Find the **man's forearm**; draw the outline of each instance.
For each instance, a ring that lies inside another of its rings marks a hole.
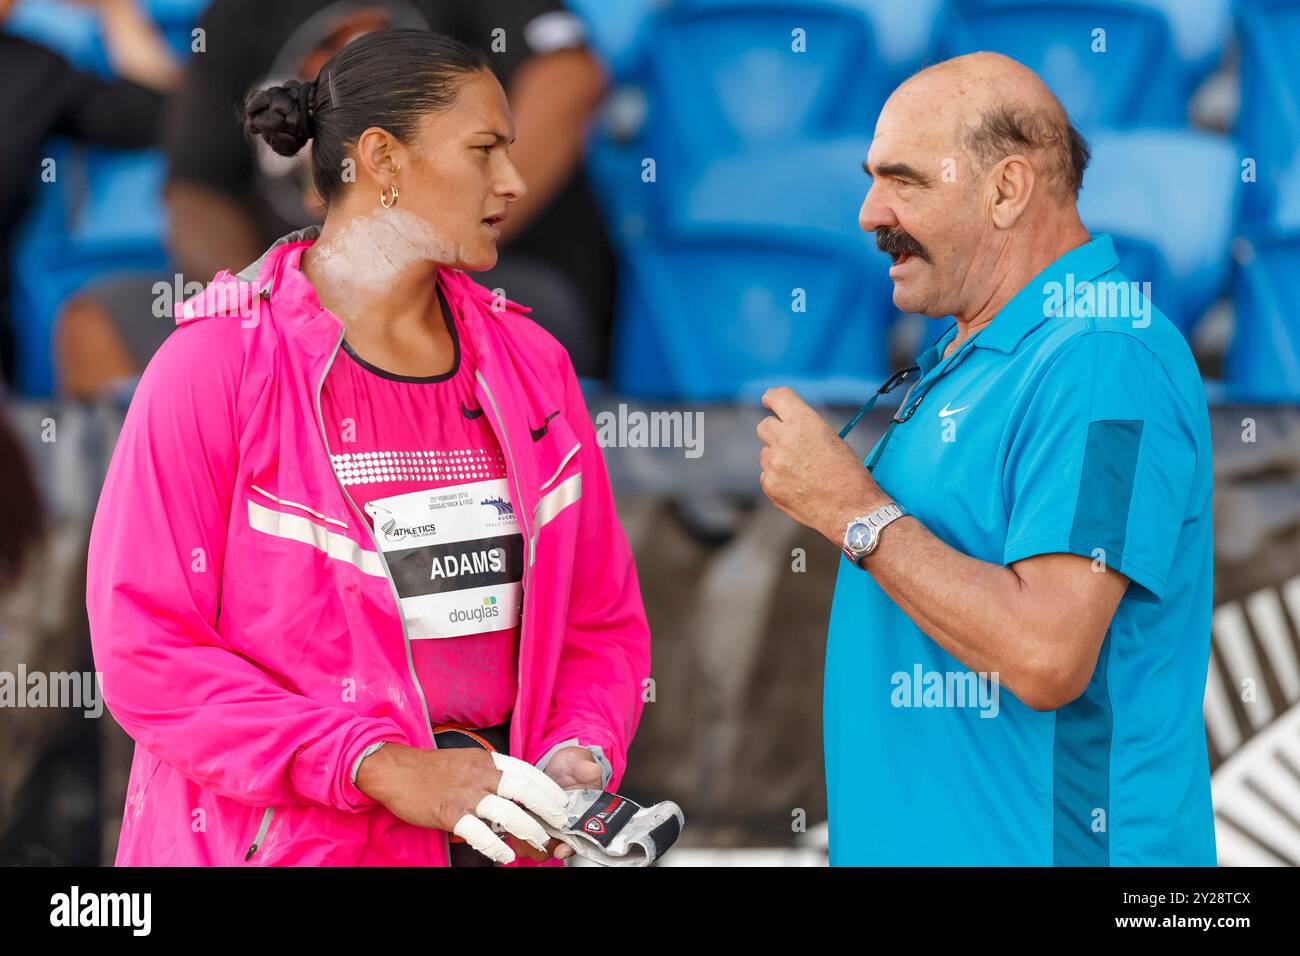
[[[880,547],[864,561],[864,569],[901,609],[929,636],[972,671],[997,672],[1002,683],[1015,692],[1036,679],[1042,667],[1051,665],[1041,659],[1042,642],[1030,636],[1039,633],[1037,605],[1026,594],[1020,579],[1012,569],[977,560],[946,545],[910,514],[892,523],[882,531]]]
[[[573,175],[583,156],[587,123],[604,93],[606,78],[598,62],[587,50],[564,50],[532,59],[520,68],[512,84],[510,100],[516,119],[516,143],[511,150],[511,158],[528,186],[526,195],[516,203],[503,227],[503,236],[507,239],[519,233],[554,197]]]

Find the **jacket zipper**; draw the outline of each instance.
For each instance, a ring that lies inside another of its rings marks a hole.
[[[524,519],[524,501],[518,485],[518,475],[504,422],[498,408],[493,394],[481,372],[476,370],[476,377],[487,397],[498,425],[506,453],[519,510],[518,517],[521,525],[525,530],[524,538],[525,546],[523,580],[521,587],[519,635],[519,649],[517,669],[517,693],[515,705],[516,711],[522,699],[523,683],[523,655],[525,620],[524,606],[528,599],[528,582],[529,572],[535,553],[535,545]],[[512,711],[511,722],[513,727],[514,715]]]
[[[424,718],[424,728],[429,734],[429,741],[432,749],[437,749],[426,699],[415,671],[409,636],[401,608],[399,595],[384,553],[373,530],[338,477],[331,461],[329,466],[338,486],[364,529],[369,533],[388,581],[394,600],[403,635],[409,674],[421,705]],[[320,397],[324,382],[344,338],[344,329],[340,328],[334,347],[318,382],[315,399],[318,424],[328,456],[328,441],[321,411]],[[450,862],[450,836],[443,830],[443,840],[446,859]]]
[[[276,808],[272,806],[266,808],[253,842],[246,853],[245,862],[249,862],[260,847],[266,836],[272,818]]]

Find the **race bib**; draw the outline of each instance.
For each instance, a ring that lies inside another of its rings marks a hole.
[[[376,499],[365,504],[396,586],[410,639],[448,638],[511,628],[519,623],[523,568],[523,539],[508,492],[507,479],[500,478]]]

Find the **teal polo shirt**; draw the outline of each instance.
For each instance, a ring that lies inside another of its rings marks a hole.
[[[1212,468],[1208,410],[1201,378],[1184,337],[1119,270],[1112,241],[1104,234],[1062,256],[1026,285],[991,321],[944,360],[955,326],[918,359],[917,411],[882,440],[873,473],[880,486],[949,547],[982,561],[1003,566],[1042,553],[1073,552],[1131,579],[1105,636],[1093,676],[1082,696],[1056,711],[1035,712],[987,675],[975,674],[924,633],[884,592],[868,573],[841,559],[830,615],[824,691],[824,733],[831,865],[1214,865],[1216,860],[1203,703],[1210,645],[1213,576],[1211,522]],[[880,547],[893,547],[887,528]]]

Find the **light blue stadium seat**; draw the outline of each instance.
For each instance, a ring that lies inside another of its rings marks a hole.
[[[102,39],[99,14],[94,8],[61,0],[20,0],[4,25],[5,30],[46,46],[59,53],[80,68],[106,77],[113,73]],[[189,56],[191,48],[191,31],[211,0],[141,0],[142,9],[158,27],[173,50],[182,57]]]
[[[680,234],[664,234],[630,245],[624,253],[620,287],[620,319],[615,336],[612,384],[620,392],[638,397],[701,400],[756,400],[767,387],[783,383],[797,388],[812,401],[860,403],[887,373],[886,323],[892,315],[888,289],[880,286],[877,274],[861,268],[860,254],[824,232],[801,233],[791,228],[691,223]]]
[[[1209,306],[1224,292],[1230,268],[1230,249],[1242,185],[1236,144],[1224,137],[1195,131],[1149,129],[1095,134],[1092,138],[1093,158],[1085,175],[1079,202],[1081,219],[1091,232],[1108,232],[1115,238],[1124,271],[1133,281],[1152,281],[1152,301],[1188,334]]]
[[[587,28],[591,46],[609,66],[613,75],[617,78],[625,74],[637,56],[647,21],[662,4],[662,0],[571,0],[565,0],[565,5],[583,20]]]
[[[1300,228],[1300,0],[1239,0],[1237,32],[1241,51],[1241,79],[1240,104],[1236,132],[1246,154],[1256,161],[1258,182],[1246,188],[1244,216],[1254,222],[1268,222],[1281,231]]]
[[[61,0],[19,0],[4,25],[4,31],[25,38],[55,51],[79,67],[106,75],[110,71],[99,38],[98,14],[92,7],[80,6]]]
[[[659,163],[661,181],[721,154],[788,142],[854,133],[867,136],[891,84],[878,56],[872,23],[859,4],[843,0],[679,0],[657,16],[651,24],[640,73],[647,95],[646,149]],[[805,52],[795,52],[801,42]]]
[[[1277,232],[1266,229],[1245,231],[1237,246],[1235,281],[1235,329],[1225,365],[1225,377],[1229,398],[1241,402],[1300,402],[1300,322],[1297,318],[1297,305],[1300,301],[1300,231]]]
[[[1230,29],[1229,0],[960,0],[952,0],[952,16],[941,28],[946,56],[985,50],[1007,54],[1035,70],[1062,101],[1074,121],[1083,129],[1156,125],[1183,126],[1187,120],[1189,100],[1197,85],[1215,68]],[[1093,48],[1104,39],[1105,53]]]

